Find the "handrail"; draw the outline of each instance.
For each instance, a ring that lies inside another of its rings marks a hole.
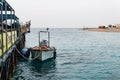
[[[3,45],[6,46],[6,51],[8,48],[8,46],[7,41],[8,43],[7,35],[5,35],[6,39],[7,40],[4,39],[3,34],[9,32],[7,31],[11,31],[11,37],[10,35],[11,39],[12,39],[12,35],[14,35],[14,40],[15,41],[11,40],[11,44],[14,44],[12,42],[16,41],[15,40],[15,32],[13,33],[12,31],[15,30],[16,31],[18,27],[21,27],[19,25],[15,25],[15,19],[17,22],[19,18],[15,15],[15,13],[14,9],[9,5],[10,4],[5,1],[7,0],[0,0],[0,32],[1,38],[0,37],[1,41],[2,48],[1,46],[2,50],[1,48],[2,52],[2,56],[3,56],[4,50]],[[7,24],[7,20],[10,19],[10,24],[12,25],[8,26]],[[14,24],[13,25],[12,20],[14,20]],[[3,24],[3,21],[5,21],[5,24]],[[3,43],[6,41],[6,44]],[[9,12],[11,13],[8,13]]]

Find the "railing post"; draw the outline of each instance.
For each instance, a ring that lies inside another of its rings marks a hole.
[[[11,46],[13,44],[12,41],[12,10],[10,11],[11,19],[11,25],[10,29],[11,33]]]
[[[2,76],[3,72],[4,67],[3,69],[4,64],[3,59],[3,51],[4,53],[3,48],[3,22],[2,24],[3,20],[3,8],[2,3],[0,3],[0,7],[1,19],[1,28],[0,32],[1,38],[1,55],[2,59],[1,64],[1,75],[0,79],[4,78],[3,77],[3,74]]]
[[[15,16],[14,17],[14,43],[15,41],[15,33],[16,29],[15,28]],[[15,15],[15,12],[14,10],[13,13]]]
[[[6,28],[6,31],[5,29],[6,33],[6,51],[8,48],[8,42],[7,35],[8,37],[7,33],[8,35],[7,30],[8,30],[7,27],[7,4],[5,4],[5,9],[6,21],[6,26],[5,24]]]

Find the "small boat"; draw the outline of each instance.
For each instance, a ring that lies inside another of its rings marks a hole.
[[[44,31],[39,31],[39,46],[38,46],[31,48],[30,49],[31,58],[33,59],[37,59],[41,61],[45,61],[49,59],[55,59],[56,57],[56,48],[55,47],[51,47],[50,44],[50,33],[48,29]],[[41,39],[41,36],[44,36],[40,33],[44,33],[47,34],[47,39]]]

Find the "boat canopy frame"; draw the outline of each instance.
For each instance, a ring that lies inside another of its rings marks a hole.
[[[48,47],[50,47],[50,33],[48,29],[45,31],[39,31],[38,36],[39,34],[39,41],[37,42],[40,42],[41,37],[41,33],[47,33],[47,36],[48,40],[47,38],[48,42]],[[40,46],[40,45],[39,44],[39,46]]]

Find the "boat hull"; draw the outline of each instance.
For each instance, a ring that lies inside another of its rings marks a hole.
[[[38,57],[35,59],[41,60],[39,61],[43,61],[54,58],[55,60],[56,54],[56,53],[54,49],[50,49],[52,50],[31,50],[32,58]]]
[[[40,55],[37,59],[41,61],[44,61],[50,59],[54,57],[54,52],[52,51],[42,51]]]

